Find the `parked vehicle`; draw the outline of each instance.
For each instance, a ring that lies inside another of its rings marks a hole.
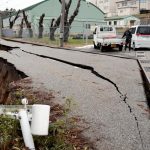
[[[102,26],[100,25],[96,27],[94,33],[93,31],[94,36],[93,40],[94,48],[99,48],[102,52],[104,49],[102,48],[107,47],[114,48],[118,48],[120,52],[121,50],[122,52],[123,46],[123,39],[121,37],[117,36],[116,30],[115,27],[111,26],[103,25]]]
[[[132,33],[132,38],[131,47],[135,50],[138,48],[150,48],[150,25],[139,25],[135,26],[132,26],[130,29]]]

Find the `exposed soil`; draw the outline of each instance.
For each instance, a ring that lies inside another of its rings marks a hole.
[[[9,95],[9,91],[8,87],[11,82],[14,81],[19,80],[23,78],[28,77],[22,72],[17,70],[14,65],[7,62],[8,61],[2,58],[0,58],[0,104],[4,104],[6,102]]]

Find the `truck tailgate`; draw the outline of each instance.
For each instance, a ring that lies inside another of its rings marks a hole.
[[[123,43],[125,41],[121,38],[105,38],[107,37],[103,38],[103,43],[106,44],[119,44],[119,45]]]

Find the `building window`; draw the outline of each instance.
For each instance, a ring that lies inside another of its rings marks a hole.
[[[111,21],[109,21],[109,25],[111,25]]]
[[[126,2],[122,2],[122,6],[127,6],[127,2],[125,1]]]
[[[123,13],[123,10],[120,10],[120,13]]]
[[[114,21],[114,25],[117,25],[117,21]]]
[[[86,24],[86,29],[90,29],[91,27],[91,25],[90,24]]]
[[[135,34],[136,28],[131,28],[130,30],[132,34]]]

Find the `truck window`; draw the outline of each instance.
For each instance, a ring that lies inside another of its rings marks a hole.
[[[132,34],[136,34],[135,33],[136,28],[131,28],[130,30]]]
[[[96,34],[97,28],[97,26],[94,30],[93,34]]]
[[[102,28],[101,26],[100,31],[103,31],[103,27]]]
[[[137,34],[141,34],[150,35],[150,26],[140,26],[142,27],[138,27],[137,32]]]
[[[101,26],[100,31],[113,31],[113,28],[111,27],[102,27]]]

